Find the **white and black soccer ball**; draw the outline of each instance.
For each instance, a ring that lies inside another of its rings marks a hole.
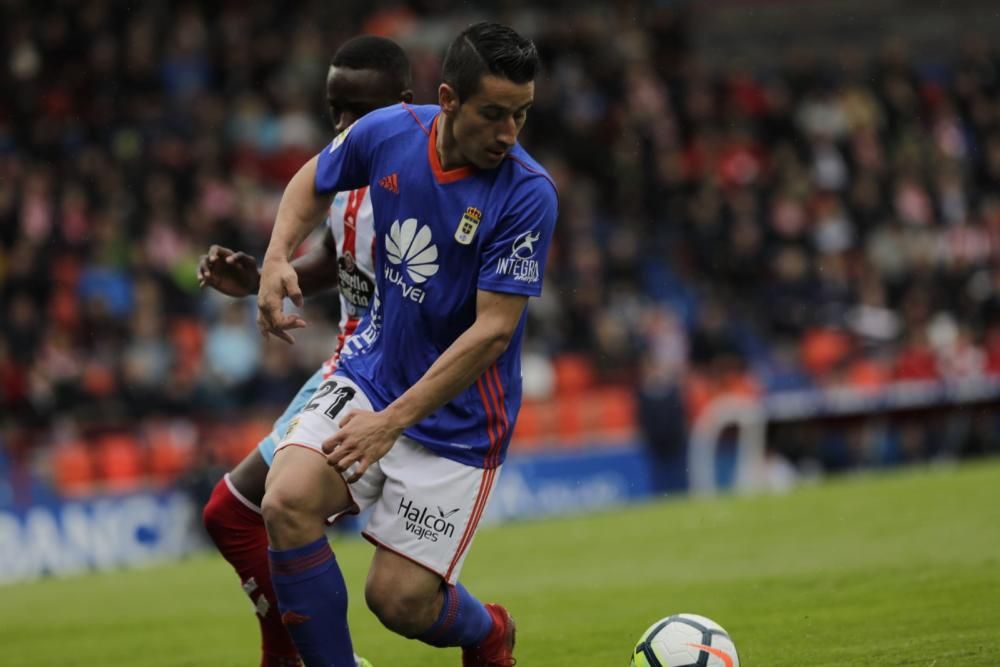
[[[710,619],[699,615],[683,613],[670,616],[657,621],[643,634],[633,651],[631,667],[739,667],[739,660],[736,648],[728,633],[721,626]]]

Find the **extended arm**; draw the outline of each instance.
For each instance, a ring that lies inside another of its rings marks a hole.
[[[528,296],[498,293],[479,290],[477,294],[477,313],[475,322],[454,341],[426,372],[421,379],[384,410],[388,419],[400,432],[423,419],[466,389],[492,365],[507,348],[523,313]]]
[[[301,168],[288,184],[282,197],[269,244],[263,261],[258,298],[258,326],[264,336],[272,334],[291,344],[294,340],[287,330],[306,326],[301,317],[285,315],[282,310],[283,299],[287,296],[297,305],[301,307],[303,297],[296,272],[289,260],[295,250],[322,219],[329,207],[332,195],[318,195],[314,187],[317,160],[315,156]]]
[[[527,301],[527,296],[500,293],[478,290],[477,295],[477,310],[475,322],[454,341],[415,384],[381,412],[351,412],[341,422],[341,429],[323,445],[328,455],[328,462],[342,472],[358,461],[353,477],[358,479],[367,467],[387,453],[404,429],[418,422],[448,402],[473,383],[493,364],[506,349],[516,330]]]
[[[197,274],[200,288],[210,287],[224,294],[234,297],[245,297],[258,292],[260,284],[260,272],[253,256],[218,245],[212,245],[207,253],[200,258]],[[327,226],[322,242],[303,255],[295,259],[291,264],[296,273],[298,282],[304,295],[309,296],[336,287],[338,279],[336,243],[331,229]]]

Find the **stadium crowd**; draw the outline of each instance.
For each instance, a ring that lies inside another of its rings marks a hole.
[[[643,17],[599,10],[523,14],[547,66],[522,140],[555,177],[561,194],[561,216],[544,296],[532,303],[525,363],[525,393],[535,400],[609,384],[636,388],[639,421],[648,437],[677,447],[689,422],[717,395],[837,386],[877,387],[893,381],[1000,375],[1000,61],[990,43],[970,37],[952,57],[911,54],[900,41],[823,60],[800,53],[767,69],[709,68],[690,55],[683,9],[640,9]],[[321,91],[329,57],[341,39],[365,29],[397,38],[412,54],[417,102],[434,102],[442,48],[433,39],[441,22],[421,13],[458,3],[387,4],[357,25],[334,20],[321,2],[304,2],[295,13],[273,3],[144,3],[126,8],[109,0],[94,0],[47,11],[40,3],[6,2],[0,65],[0,384],[0,450],[19,462],[80,440],[81,433],[160,428],[187,449],[164,464],[174,474],[206,455],[196,424],[277,413],[335,344],[335,298],[318,298],[306,306],[310,325],[294,347],[263,343],[253,326],[254,304],[199,291],[194,272],[200,255],[214,242],[262,256],[283,184],[330,137]]]

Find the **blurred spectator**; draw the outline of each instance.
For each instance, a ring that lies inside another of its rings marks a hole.
[[[657,494],[683,490],[686,486],[687,422],[683,393],[683,386],[688,354],[687,337],[679,318],[669,309],[657,308],[647,311],[642,326],[643,351],[641,356],[638,395],[638,424],[649,453],[652,487]]]
[[[641,425],[653,450],[672,457],[687,425],[715,395],[837,385],[878,386],[882,381],[1000,376],[1000,58],[988,39],[966,39],[953,59],[908,52],[901,40],[827,61],[795,57],[758,71],[741,64],[711,70],[687,52],[690,9],[686,3],[634,3],[618,11],[600,3],[571,13],[540,7],[521,15],[547,62],[523,140],[550,170],[559,188],[561,214],[544,296],[529,306],[526,390],[541,400],[559,386],[560,369],[576,368],[575,377],[638,388]],[[396,3],[389,9],[353,2],[358,25],[331,22],[329,3],[143,4],[123,13],[110,0],[50,5],[14,0],[5,3],[0,58],[0,275],[0,427],[45,424],[64,412],[90,425],[167,414],[210,420],[217,408],[277,411],[334,345],[329,309],[314,306],[300,346],[260,345],[244,303],[222,304],[196,292],[193,263],[213,241],[261,256],[285,181],[327,138],[322,89],[327,59],[339,40],[361,27],[396,36],[411,48],[418,102],[433,102],[448,21],[468,18],[465,2]],[[900,451],[926,453],[910,435],[901,438]],[[990,429],[977,422],[965,431],[977,438]]]

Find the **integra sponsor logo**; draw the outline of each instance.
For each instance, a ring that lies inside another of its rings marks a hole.
[[[510,276],[516,281],[533,283],[538,281],[540,277],[540,269],[539,262],[534,259],[536,252],[535,244],[540,240],[540,233],[528,231],[519,235],[512,244],[510,257],[499,257],[495,273]]]
[[[532,283],[537,282],[540,274],[539,263],[535,260],[531,259],[525,260],[513,258],[499,258],[495,273],[510,276],[516,281]]]
[[[438,506],[436,513],[428,510],[428,508],[415,505],[412,501],[402,498],[396,514],[405,517],[405,529],[422,540],[426,539],[435,543],[441,537],[454,538],[455,530],[455,525],[447,520],[461,508],[446,511]]]

